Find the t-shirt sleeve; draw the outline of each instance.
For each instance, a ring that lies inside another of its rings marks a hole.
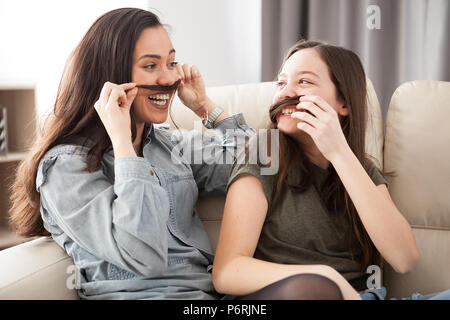
[[[381,173],[380,171],[372,161],[368,161],[368,165],[366,170],[370,178],[371,178],[375,185],[385,184],[387,188],[389,188],[389,184],[385,178]]]
[[[239,177],[243,175],[251,175],[258,179],[261,182],[265,196],[270,207],[273,190],[274,175],[261,175],[261,167],[256,164],[242,163],[243,164],[236,163],[232,166],[230,177],[228,181],[227,187],[227,191],[233,182]]]

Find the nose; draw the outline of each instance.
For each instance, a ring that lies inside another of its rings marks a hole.
[[[288,81],[278,92],[278,99],[281,100],[282,100],[294,97],[298,95],[296,86],[291,82],[293,81]]]
[[[158,76],[157,83],[159,85],[171,85],[173,84],[180,78],[178,74],[175,70],[171,70],[166,68],[160,72]]]

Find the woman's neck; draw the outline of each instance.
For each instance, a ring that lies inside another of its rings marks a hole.
[[[138,156],[142,157],[142,138],[145,125],[145,123],[136,123],[136,137],[134,141],[133,142],[133,146]]]

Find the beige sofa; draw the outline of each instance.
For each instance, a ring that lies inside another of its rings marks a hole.
[[[369,114],[368,128],[366,134],[367,152],[377,160],[380,167],[384,166],[387,171],[394,170],[398,176],[389,179],[392,198],[412,225],[416,236],[421,258],[416,270],[407,275],[399,275],[385,264],[384,273],[384,284],[388,289],[389,294],[396,297],[405,296],[417,291],[427,293],[450,288],[450,211],[450,149],[447,145],[450,141],[450,127],[446,122],[450,117],[450,83],[431,81],[417,81],[401,85],[394,94],[388,112],[385,139],[383,132],[382,117],[378,100],[370,80],[368,86]],[[76,291],[72,289],[74,283],[73,262],[55,242],[49,238],[41,238],[4,250],[0,252],[0,299],[78,299]],[[268,110],[275,88],[274,83],[260,83],[208,88],[208,94],[230,114],[242,112],[252,128],[265,128],[268,122]],[[225,197],[200,198],[197,207],[214,249],[218,238]],[[193,129],[196,116],[175,99],[172,110],[173,118],[179,127]]]

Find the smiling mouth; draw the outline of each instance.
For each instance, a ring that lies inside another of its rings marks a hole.
[[[290,115],[296,111],[297,111],[295,107],[286,107],[282,109],[281,115]]]
[[[165,109],[168,105],[173,97],[177,89],[181,82],[181,80],[178,80],[171,85],[153,85],[139,84],[135,86],[138,88],[138,95],[146,96],[152,105],[160,109]]]
[[[165,93],[167,94],[157,94],[151,95],[147,97],[152,103],[160,106],[164,106],[165,105],[169,102],[172,95],[173,94],[169,94]]]
[[[281,115],[286,115],[290,116],[292,113],[297,112],[305,112],[313,116],[314,116],[309,110],[301,109],[297,109],[294,107],[286,107],[282,109]]]

